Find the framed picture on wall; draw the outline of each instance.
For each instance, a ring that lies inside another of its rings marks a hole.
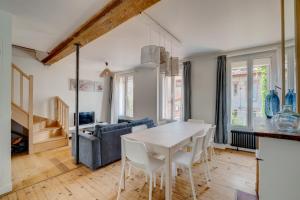
[[[94,92],[95,90],[95,83],[94,81],[86,80],[80,80],[79,83],[79,89],[80,91],[89,92]],[[76,88],[76,80],[74,79],[70,79],[69,82],[69,90],[75,90]]]
[[[95,92],[102,92],[103,91],[103,87],[102,82],[99,82],[95,81]]]

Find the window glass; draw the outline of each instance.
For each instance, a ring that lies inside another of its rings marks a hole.
[[[163,74],[160,75],[161,79],[160,80],[160,110],[161,120],[167,120],[165,119],[174,120],[180,120],[182,117],[182,112],[183,106],[182,108],[183,96],[183,83],[182,70],[180,70],[179,76],[166,76]]]
[[[127,82],[126,87],[127,85],[126,91],[127,89],[126,96],[126,116],[131,117],[133,117],[133,76],[127,76]]]
[[[265,114],[265,99],[268,93],[269,89],[269,78],[271,62],[271,58],[264,58],[262,59],[255,59],[253,62],[253,69],[252,73],[253,81],[252,85],[253,91],[253,102],[252,109],[253,125],[258,125],[265,122],[266,117]]]
[[[119,116],[124,116],[125,114],[125,97],[124,99],[125,95],[125,78],[123,75],[121,78],[120,76],[119,87]]]
[[[232,62],[231,65],[231,92],[231,105],[231,124],[235,126],[247,126],[247,111],[248,105],[247,92],[248,88],[247,83],[248,78],[247,61],[240,61],[238,62]]]
[[[174,106],[173,117],[175,120],[179,120],[181,119],[182,109],[182,98],[183,96],[182,91],[183,83],[182,76],[177,76],[175,77],[174,78]]]
[[[275,52],[271,52],[269,53],[254,54],[241,57],[235,57],[231,62],[229,59],[230,75],[230,110],[231,114],[230,119],[231,126],[236,128],[240,127],[252,130],[255,127],[259,127],[265,124],[266,120],[265,109],[265,99],[269,92],[271,83],[271,74],[275,74],[273,65],[271,64],[276,62]],[[272,79],[275,80],[275,77]],[[274,85],[274,82],[271,84]]]
[[[129,75],[127,74],[120,77],[119,86],[119,116],[132,117],[133,117],[133,86],[134,83],[133,78],[134,80],[133,75]]]
[[[162,118],[165,119],[169,119],[173,118],[171,116],[172,102],[172,98],[171,77],[169,77],[162,75],[162,109]]]

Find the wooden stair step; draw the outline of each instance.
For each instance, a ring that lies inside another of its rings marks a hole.
[[[41,129],[33,133],[33,139],[34,143],[36,141],[46,140],[46,139],[58,136],[63,135],[62,132],[62,131],[61,127],[47,127],[42,129]]]
[[[39,141],[33,144],[33,152],[40,152],[45,151],[56,148],[61,147],[68,145],[68,138],[64,135],[60,135],[62,136],[58,136],[54,137]]]
[[[56,131],[61,129],[61,127],[59,126],[55,127],[46,127],[42,129],[40,129],[39,131],[33,132],[35,133],[47,131]]]
[[[38,144],[50,142],[63,139],[67,137],[64,135],[58,135],[56,136],[50,137],[43,139],[39,140],[35,140],[35,137],[33,143],[34,144]]]

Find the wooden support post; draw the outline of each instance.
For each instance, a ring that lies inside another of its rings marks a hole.
[[[24,99],[23,95],[24,97],[23,92],[23,76],[24,75],[20,74],[20,106],[23,110],[24,109],[23,100],[24,100],[23,97]]]
[[[29,148],[29,152],[30,154],[34,152],[33,147],[33,77],[31,74],[29,77],[29,94],[28,111],[28,130]]]
[[[284,12],[285,8],[284,0],[281,0],[281,42],[281,53],[282,57],[281,61],[282,72],[281,76],[282,82],[281,88],[282,96],[282,106],[285,105],[285,10]]]
[[[75,114],[76,132],[76,164],[79,164],[79,58],[80,44],[78,43],[75,44],[76,50],[76,98],[75,102],[76,108],[75,107],[76,114]]]
[[[14,67],[12,67],[11,70],[12,70],[11,73],[11,101],[14,102]]]
[[[295,0],[295,39],[296,57],[296,85],[297,103],[297,111],[299,114],[300,110],[300,62],[299,64],[300,60],[300,0]]]

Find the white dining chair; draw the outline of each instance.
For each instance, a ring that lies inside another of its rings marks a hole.
[[[204,124],[206,122],[204,120],[196,119],[188,119],[187,122],[194,123]],[[198,136],[196,134],[193,138],[192,136],[192,141],[186,145],[187,149],[187,151],[191,151],[192,145],[193,147],[193,143],[194,137]]]
[[[153,176],[157,171],[161,170],[161,181],[160,185],[162,190],[163,175],[164,163],[162,160],[156,159],[150,156],[148,153],[146,145],[144,143],[131,140],[124,138],[122,138],[123,142],[123,148],[125,155],[125,159],[122,166],[121,175],[118,192],[117,199],[118,200],[120,199],[121,188],[123,177],[125,174],[125,169],[126,163],[129,163],[136,168],[140,169],[147,173],[150,178],[149,185],[149,200],[153,199],[152,198],[152,194]]]
[[[180,151],[176,152],[173,158],[173,161],[176,165],[177,166],[183,167],[188,169],[189,173],[189,177],[192,189],[193,197],[194,200],[196,200],[196,193],[193,179],[192,172],[192,167],[194,163],[199,161],[200,160],[201,160],[204,155],[204,149],[203,147],[206,136],[206,134],[205,136],[202,130],[195,138],[193,142],[193,145],[192,152],[188,152]],[[206,162],[206,169],[205,174],[207,184],[209,180],[208,175],[209,167]]]
[[[142,131],[147,129],[147,125],[143,125],[145,124],[137,126],[132,127],[132,133],[134,133]],[[132,164],[131,166],[129,162],[129,169],[128,176],[130,177],[131,176],[132,166]],[[146,178],[146,183],[147,181],[147,174],[145,174]]]
[[[211,162],[212,161],[214,161],[215,156],[214,143],[215,135],[216,127],[214,124],[211,129],[212,133],[211,134],[210,140],[208,142],[208,147],[210,155]]]
[[[215,133],[215,130],[216,126],[212,126],[212,128],[211,126],[207,132],[204,142],[203,147],[204,155],[203,160],[206,164],[208,169],[208,174],[209,180],[211,180],[210,165],[209,167],[208,156],[208,150],[210,143],[212,139],[211,139]]]

